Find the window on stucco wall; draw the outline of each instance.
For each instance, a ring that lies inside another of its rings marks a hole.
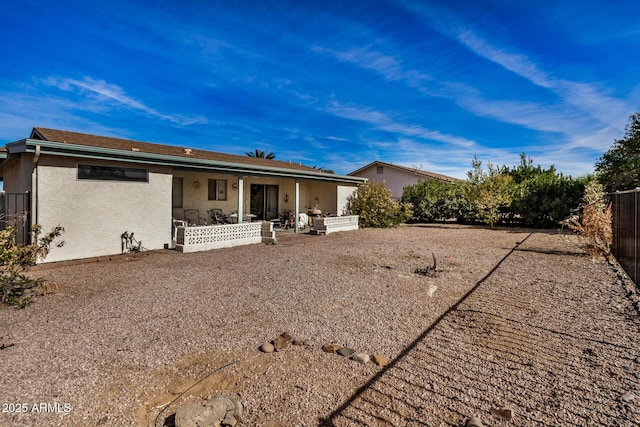
[[[216,200],[223,201],[227,200],[227,180],[208,179],[208,200]]]

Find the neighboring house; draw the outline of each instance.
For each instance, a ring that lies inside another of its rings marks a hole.
[[[360,177],[377,182],[384,182],[389,190],[391,190],[393,199],[398,200],[402,197],[404,186],[413,185],[424,180],[435,179],[447,182],[454,182],[459,180],[445,175],[424,171],[417,168],[412,168],[379,161],[375,161],[353,172],[349,173],[349,176]]]
[[[56,261],[116,254],[121,252],[121,236],[124,232],[133,233],[146,249],[156,249],[171,246],[176,234],[174,219],[185,219],[186,210],[195,210],[204,222],[210,209],[219,209],[226,214],[234,213],[238,224],[251,213],[251,219],[268,220],[276,218],[285,210],[305,213],[311,209],[320,209],[323,215],[342,215],[345,211],[348,197],[364,179],[321,172],[313,168],[294,163],[235,155],[42,128],[34,128],[29,138],[7,144],[6,151],[0,151],[1,175],[6,193],[27,193],[30,204],[29,224],[41,224],[45,233],[58,224],[65,228],[62,238],[66,243],[64,247],[53,249],[45,261]],[[213,235],[210,230],[189,231],[194,242],[211,242],[247,232],[244,228],[218,228]],[[260,232],[260,222],[251,226],[251,230]]]

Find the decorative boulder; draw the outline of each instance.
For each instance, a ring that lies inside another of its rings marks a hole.
[[[336,353],[339,348],[343,347],[338,344],[331,343],[327,343],[322,346],[322,350],[327,353]]]
[[[389,359],[385,356],[381,354],[376,354],[372,355],[371,359],[376,365],[381,366],[387,366],[389,363]]]
[[[343,347],[339,349],[338,349],[336,353],[342,356],[348,357],[354,354],[355,352],[355,350],[347,347]]]
[[[232,398],[225,396],[220,396],[201,403],[188,403],[177,410],[175,416],[175,427],[233,427],[242,421],[243,406],[240,402]]]
[[[275,351],[281,351],[289,347],[289,340],[282,336],[278,336],[272,341]]]
[[[273,344],[269,342],[265,342],[260,346],[260,350],[265,353],[273,353],[275,349],[274,345]]]
[[[368,354],[362,353],[355,353],[351,356],[351,360],[364,364],[368,363],[370,361],[370,357]]]

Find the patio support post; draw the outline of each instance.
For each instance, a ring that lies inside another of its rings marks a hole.
[[[295,227],[294,229],[297,234],[299,227],[299,200],[300,190],[299,183],[298,179],[295,179],[295,194],[294,198],[295,214]]]
[[[243,214],[244,184],[244,176],[240,175],[238,175],[238,188],[237,211],[237,221],[238,223],[242,223]]]

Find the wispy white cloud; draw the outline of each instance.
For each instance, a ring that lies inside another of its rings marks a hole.
[[[569,80],[555,77],[549,72],[545,72],[525,55],[517,52],[509,52],[510,48],[496,46],[469,30],[464,30],[454,35],[455,38],[474,53],[488,60],[501,66],[519,76],[528,80],[536,85],[549,90],[561,98],[563,102],[577,109],[587,113],[602,123],[607,124],[616,121],[625,120],[630,111],[630,106],[627,101],[607,95],[608,90],[603,88],[601,84]]]
[[[506,69],[530,81],[539,86],[550,89],[555,86],[554,81],[533,62],[525,55],[518,53],[512,53],[507,51],[503,48],[494,46],[470,30],[466,29],[460,29],[457,31],[453,30],[451,36],[458,40],[460,43],[476,54],[495,63],[500,65]]]
[[[371,70],[380,74],[390,81],[399,81],[401,80],[414,86],[418,86],[425,82],[434,80],[431,76],[410,69],[406,69],[402,63],[398,58],[384,54],[376,50],[371,46],[355,47],[345,50],[337,50],[318,46],[311,48],[314,52],[327,54],[341,61],[353,64],[363,68]]]
[[[89,77],[79,80],[68,78],[49,77],[43,80],[43,84],[54,87],[66,92],[76,92],[88,96],[99,103],[110,103],[118,105],[128,109],[136,110],[149,116],[161,119],[182,126],[186,126],[196,124],[204,124],[208,122],[204,117],[198,116],[171,115],[160,112],[127,95],[125,91],[120,87],[102,80],[97,80]]]
[[[343,142],[349,142],[349,139],[345,138],[338,137],[334,136],[326,136],[325,139],[334,141]]]
[[[611,91],[604,84],[597,82],[576,81],[556,76],[553,71],[544,69],[543,65],[537,63],[529,54],[521,52],[515,47],[507,42],[492,40],[452,10],[444,7],[423,7],[415,3],[407,2],[406,6],[420,15],[429,26],[446,37],[456,41],[473,53],[548,91],[558,97],[558,103],[579,111],[590,116],[591,124],[590,128],[596,130],[613,124],[618,126],[624,123],[635,107],[627,100],[610,96]],[[575,116],[566,118],[572,120]]]
[[[328,112],[336,116],[365,123],[372,126],[377,129],[397,134],[425,139],[462,147],[472,147],[475,142],[465,138],[453,135],[446,134],[435,130],[431,130],[417,124],[407,124],[396,122],[390,116],[379,111],[343,105],[337,102],[333,102],[326,110]]]

